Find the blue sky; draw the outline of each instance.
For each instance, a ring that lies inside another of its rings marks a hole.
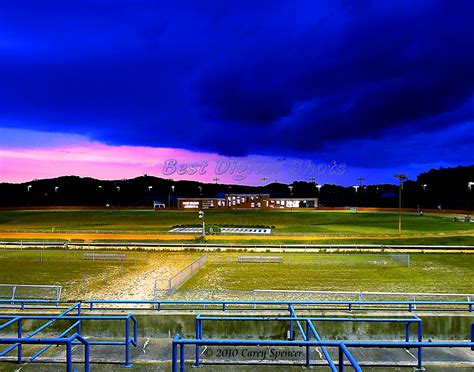
[[[241,159],[266,156],[270,162],[281,158],[310,160],[316,163],[344,163],[348,172],[333,179],[321,175],[321,182],[352,184],[355,176],[364,176],[368,182],[393,182],[392,174],[402,171],[412,176],[434,167],[472,164],[474,137],[474,1],[348,1],[147,1],[0,1],[0,123],[2,155],[1,168],[3,180],[16,182],[38,177],[59,175],[51,166],[61,151],[89,148],[110,149],[111,158],[120,148],[133,156],[147,149],[163,149],[154,161],[155,166],[174,156],[173,151],[186,151],[191,162],[194,157]],[[110,163],[105,149],[100,156],[81,163],[65,161],[58,171],[95,176],[100,173],[97,162]],[[131,162],[128,176],[144,170],[159,173],[158,168]],[[128,159],[122,158],[120,168],[105,177],[120,178]],[[296,176],[281,174],[280,180],[289,181]],[[38,151],[42,151],[43,162],[38,162]]]

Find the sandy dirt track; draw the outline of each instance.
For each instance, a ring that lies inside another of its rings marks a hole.
[[[88,233],[34,233],[20,232],[16,233],[8,232],[4,232],[0,234],[0,239],[6,239],[25,240],[29,239],[42,240],[80,240],[88,242],[104,240],[109,241],[160,241],[158,240],[171,241],[176,240],[183,241],[188,240],[191,242],[196,237],[192,235],[162,234],[119,233],[120,234],[104,233],[98,233],[94,234]],[[207,240],[212,242],[213,240],[226,241],[234,241],[238,239],[242,242],[260,240],[264,243],[269,241],[280,240],[287,240],[298,241],[340,239],[340,240],[351,239],[378,239],[376,240],[391,239],[413,238],[422,237],[452,237],[459,236],[459,232],[454,233],[440,233],[417,235],[355,235],[320,235],[316,234],[294,235],[282,235],[258,236],[226,235],[206,236]],[[462,235],[469,236],[474,236],[474,232],[465,231]]]

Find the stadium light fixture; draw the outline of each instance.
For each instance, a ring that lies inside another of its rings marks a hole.
[[[399,223],[398,225],[399,235],[401,235],[402,229],[402,220],[401,213],[402,201],[402,197],[403,181],[404,183],[407,179],[407,176],[403,174],[398,174],[393,176],[399,180]]]

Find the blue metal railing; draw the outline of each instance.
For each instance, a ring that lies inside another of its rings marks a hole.
[[[289,306],[290,317],[233,316],[226,316],[222,317],[216,316],[202,316],[198,313],[195,320],[196,334],[196,340],[202,340],[203,334],[203,321],[278,321],[289,322],[291,339],[293,339],[293,330],[292,323],[296,322],[300,331],[303,340],[307,341],[311,341],[311,333],[318,342],[323,342],[313,323],[314,321],[323,322],[355,322],[359,323],[363,322],[372,323],[405,323],[405,342],[410,342],[410,326],[413,322],[417,324],[417,341],[422,342],[422,320],[416,316],[409,318],[364,318],[312,317],[301,317],[297,315],[292,306]],[[332,371],[337,371],[335,364],[325,346],[321,346],[321,350]],[[195,361],[193,365],[197,367],[200,365],[200,346],[195,344]],[[306,363],[307,368],[311,366],[310,347],[306,345]],[[418,362],[421,367],[422,353],[422,349],[418,347]],[[306,331],[304,331],[301,322],[306,322]],[[344,352],[343,348],[339,348],[340,352]]]
[[[17,324],[17,332],[18,338],[27,339],[31,338],[66,315],[72,311],[77,310],[78,315],[80,312],[81,303],[77,302],[53,318],[43,325],[38,328],[34,331],[24,337],[22,333],[22,322],[21,317],[16,317],[9,322],[0,327],[0,331],[1,330],[12,324],[16,322]],[[21,343],[17,343],[12,345],[0,353],[0,357],[5,355],[16,348],[18,348],[18,358],[20,363],[21,361],[22,347]],[[80,334],[80,329],[78,333]]]
[[[200,339],[183,339],[177,334],[172,342],[172,371],[178,371],[178,363],[181,371],[184,371],[185,363],[184,345],[213,346],[278,346],[327,347],[342,348],[346,350],[349,348],[394,348],[398,349],[421,348],[474,348],[474,341],[468,342],[457,342],[453,341],[447,342],[409,342],[355,341],[311,341],[299,340],[295,341],[285,340],[254,340],[232,339]],[[357,371],[361,371],[360,367],[353,357],[349,357],[347,353],[342,352],[348,359],[352,366]],[[343,365],[343,361],[340,357],[338,366],[340,372]]]
[[[18,336],[17,340],[23,340],[16,343],[11,343],[1,342],[8,338],[2,338],[0,344],[12,344],[0,353],[0,357],[5,355],[17,348],[18,348],[17,362],[21,364],[23,360],[22,351],[22,345],[40,332],[44,330],[50,325],[59,320],[74,321],[68,328],[54,338],[57,339],[67,339],[67,334],[76,329],[76,334],[80,335],[82,321],[124,321],[125,327],[125,337],[124,341],[89,341],[87,345],[102,345],[123,346],[125,347],[123,367],[131,367],[130,356],[130,345],[138,347],[138,342],[137,319],[131,314],[124,316],[88,316],[80,315],[80,309],[77,316],[66,315],[70,310],[81,308],[75,305],[62,313],[58,315],[23,315],[19,316],[13,315],[6,315],[0,316],[0,319],[10,319],[0,326],[0,331],[12,325],[16,324],[17,328],[16,332]],[[22,325],[24,320],[49,320],[44,324],[26,336],[23,336],[23,329]],[[49,349],[55,343],[46,344],[46,345],[28,359],[33,363],[37,358]],[[131,337],[130,335],[130,322],[132,322],[133,329]],[[80,344],[80,341],[73,341],[72,344]]]
[[[20,338],[0,338],[0,344],[28,345],[66,345],[66,366],[68,372],[72,372],[73,370],[72,347],[76,339],[80,344],[84,345],[84,368],[85,372],[89,372],[90,368],[90,344],[87,340],[77,333],[75,333],[68,338],[63,337],[53,338]],[[21,363],[21,352],[19,352],[19,363]]]
[[[116,345],[125,347],[125,366],[130,367],[130,345],[137,346],[137,323],[132,314],[125,316],[83,316],[83,310],[94,311],[122,311],[130,305],[143,305],[133,310],[163,311],[168,310],[190,310],[194,311],[199,309],[228,311],[237,310],[247,310],[258,313],[260,311],[289,311],[289,317],[196,317],[196,339],[186,339],[177,338],[173,342],[173,368],[176,368],[178,348],[180,352],[181,363],[184,369],[184,345],[194,345],[197,350],[195,364],[199,365],[199,348],[203,346],[226,345],[306,346],[306,365],[311,365],[310,351],[311,347],[320,347],[332,371],[343,368],[343,361],[347,360],[357,370],[361,369],[347,348],[418,348],[418,366],[422,363],[422,349],[428,347],[474,347],[474,327],[471,327],[471,342],[422,342],[422,326],[421,319],[416,317],[404,318],[331,318],[304,316],[298,316],[296,312],[314,311],[323,309],[352,311],[357,310],[403,310],[410,311],[433,310],[472,311],[473,301],[300,301],[258,301],[218,300],[193,301],[179,300],[90,300],[73,303],[62,302],[58,304],[53,300],[0,300],[0,307],[2,303],[10,309],[61,309],[61,314],[40,316],[28,315],[0,316],[6,322],[0,325],[0,331],[17,323],[17,338],[0,338],[0,344],[12,345],[0,353],[0,357],[17,348],[19,361],[22,361],[22,345],[34,343],[38,344],[44,340],[63,340],[59,342],[45,342],[43,348],[30,358],[33,362],[53,344],[63,344],[68,347],[70,338],[67,334],[76,330],[77,337],[70,341],[70,345],[82,344],[81,325],[83,321],[93,321],[120,320],[125,321],[125,341],[89,341],[86,345]],[[301,335],[302,340],[203,340],[202,321],[209,320],[275,320],[289,322],[291,332],[295,324]],[[357,341],[324,341],[313,323],[325,321],[350,322],[396,322],[405,323],[405,342]],[[56,337],[51,339],[39,339],[34,336],[59,320],[73,322]],[[47,322],[27,335],[23,336],[22,322],[28,319],[46,320]],[[418,336],[416,342],[410,340],[410,326],[413,322],[418,324]],[[333,361],[326,348],[333,347],[339,349],[338,362]],[[133,335],[130,334],[130,321],[133,325]],[[78,315],[71,315],[75,310]]]
[[[295,308],[303,306],[312,308],[306,310],[324,309],[333,310],[347,310],[352,311],[356,306],[358,310],[390,309],[399,310],[406,310],[412,313],[414,309],[443,310],[457,310],[473,312],[474,301],[422,301],[414,300],[392,301],[359,301],[355,300],[319,301],[256,300],[185,300],[86,300],[81,303],[88,306],[90,311],[97,307],[105,308],[104,305],[149,305],[140,310],[190,310],[190,306],[196,309],[204,309],[204,307],[211,309],[220,309],[224,311],[230,307],[243,307],[247,305],[249,310],[256,310],[258,306],[265,307],[278,306],[279,311],[287,308],[290,304]],[[55,300],[38,300],[0,300],[0,305],[4,304],[10,307],[16,305],[22,310],[28,307],[28,306],[38,308],[39,305],[47,305],[56,304]],[[113,308],[107,308],[109,311]]]

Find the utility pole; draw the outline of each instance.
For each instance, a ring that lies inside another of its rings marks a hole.
[[[399,180],[399,220],[398,227],[399,235],[401,235],[402,229],[401,209],[402,207],[402,196],[403,182],[407,180],[407,179],[406,175],[400,174],[396,174],[398,175],[393,176]]]

